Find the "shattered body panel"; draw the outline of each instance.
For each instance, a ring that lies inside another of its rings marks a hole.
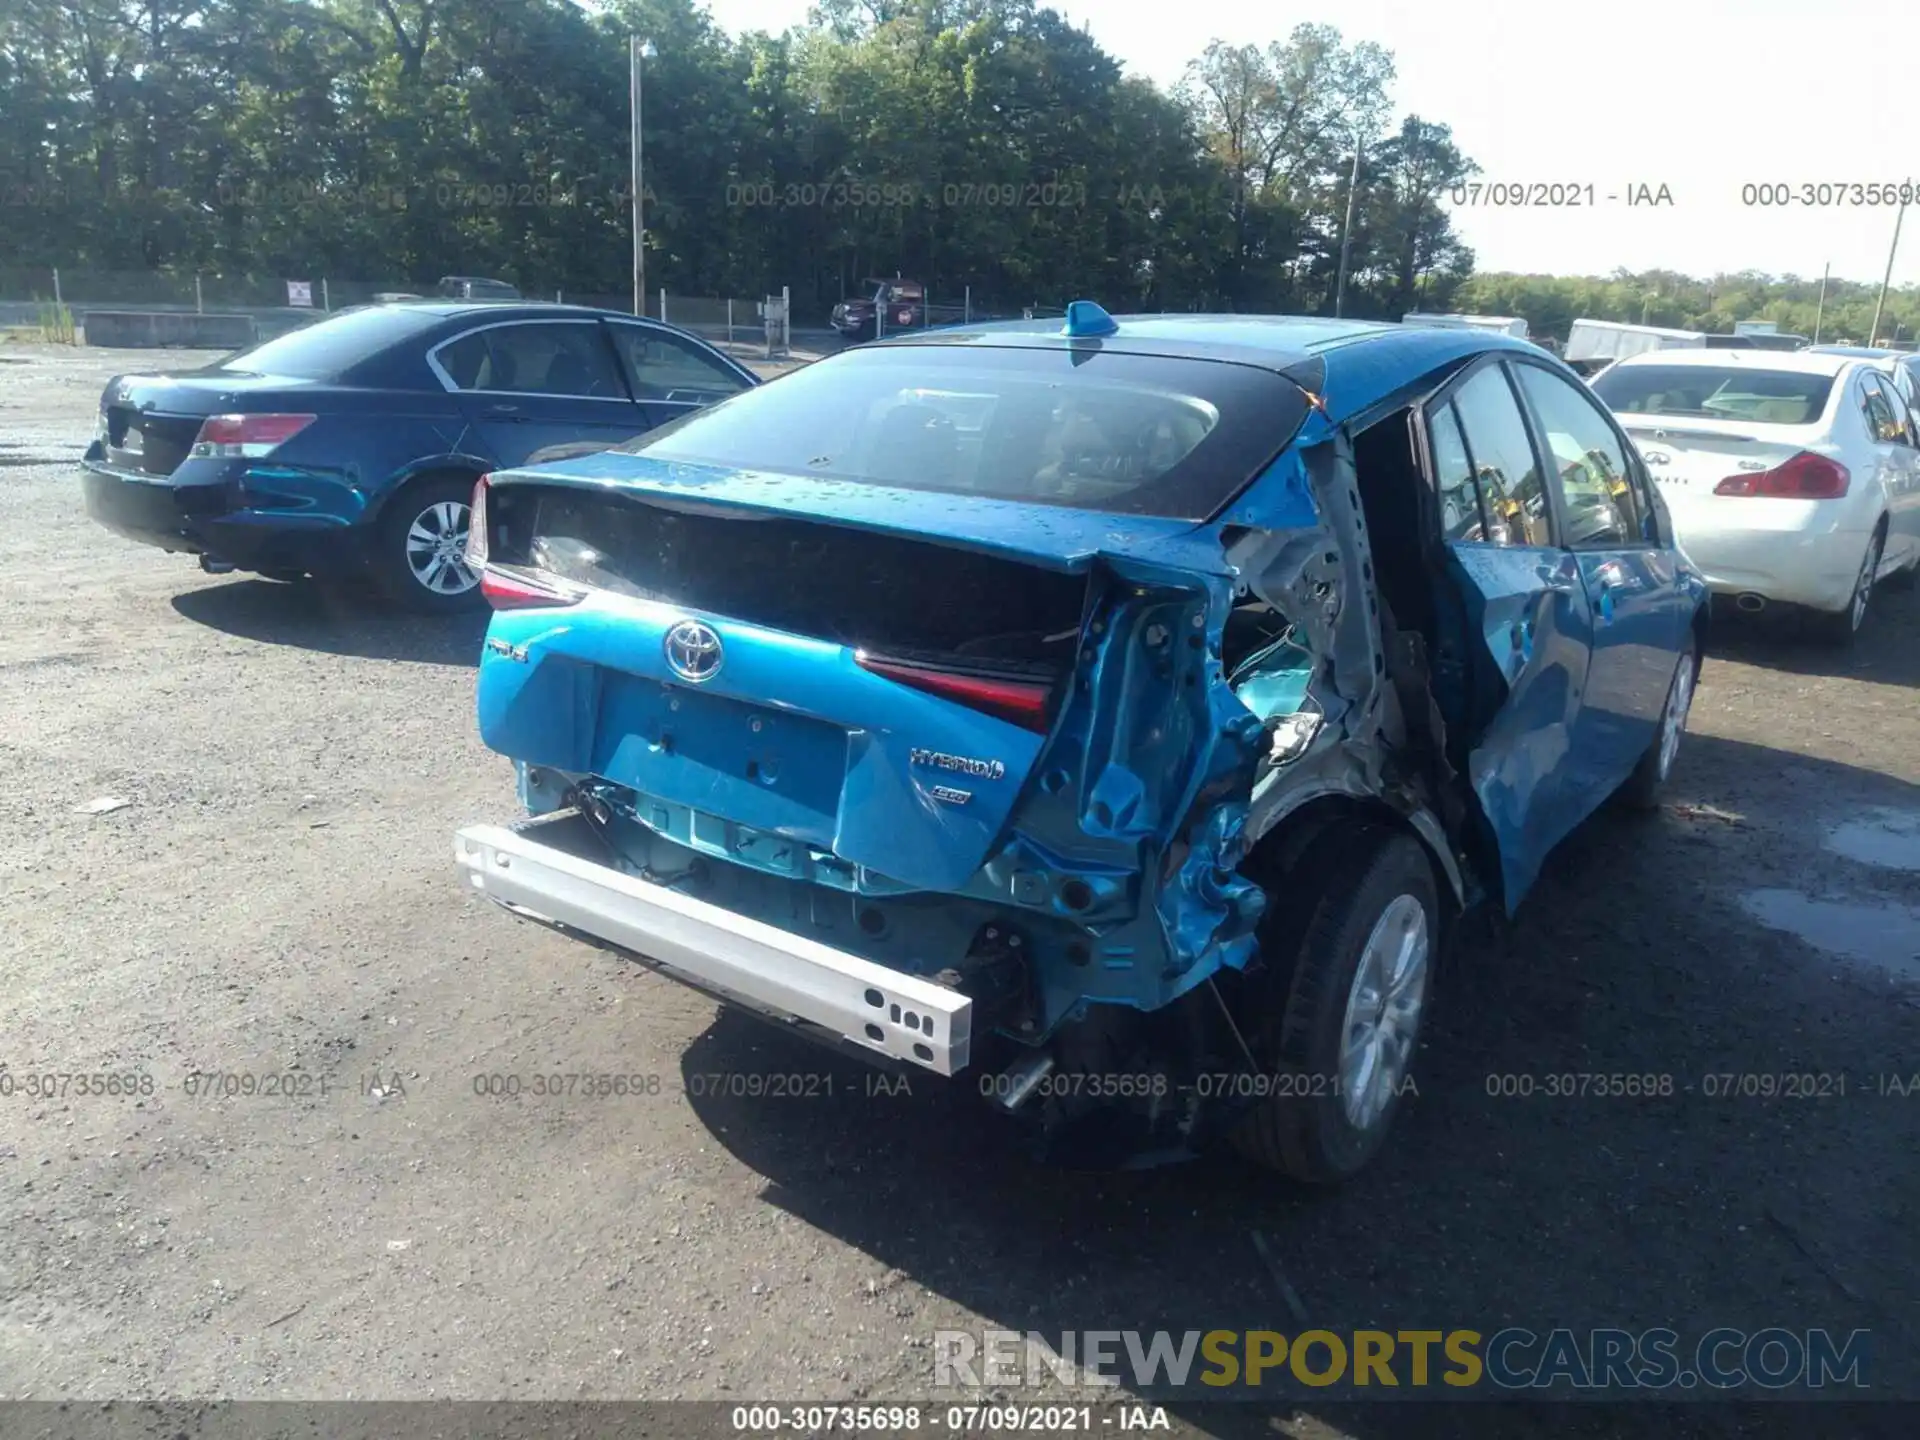
[[[1580,560],[1571,553],[1433,546],[1435,620],[1424,635],[1392,614],[1382,597],[1354,453],[1357,429],[1411,405],[1475,355],[1532,347],[1483,333],[1194,318],[1131,342],[1160,354],[1266,366],[1307,397],[1305,417],[1230,501],[1201,522],[756,472],[608,452],[491,479],[492,565],[558,574],[575,588],[563,607],[501,610],[492,621],[478,682],[481,737],[519,764],[523,803],[536,816],[578,808],[603,841],[609,866],[972,999],[975,1046],[989,1032],[1015,1054],[1113,1055],[1132,1043],[1123,1018],[1170,1015],[1217,976],[1250,967],[1268,908],[1312,900],[1254,880],[1253,852],[1323,801],[1354,808],[1418,839],[1455,909],[1494,894],[1511,910],[1550,849],[1625,777],[1618,761],[1652,732],[1648,700],[1702,594],[1682,562],[1649,559],[1641,587],[1635,698],[1612,715],[1588,693],[1597,626]],[[917,336],[867,351],[935,345],[1059,349],[1076,364],[1088,346],[1038,324]],[[1035,615],[1030,633],[949,634],[953,615],[987,615],[1012,586]],[[673,667],[673,633],[695,616],[725,662],[692,682]],[[967,699],[972,686],[1046,696],[1044,713],[998,712]],[[1189,1038],[1187,1062],[1221,1037]]]

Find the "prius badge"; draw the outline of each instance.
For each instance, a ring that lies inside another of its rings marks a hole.
[[[722,643],[716,631],[705,623],[694,620],[683,620],[673,625],[666,633],[663,647],[666,660],[671,670],[682,679],[694,683],[700,683],[711,679],[721,670],[724,660]]]

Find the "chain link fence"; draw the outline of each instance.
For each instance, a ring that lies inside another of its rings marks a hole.
[[[88,310],[246,318],[257,337],[266,339],[353,306],[398,299],[437,297],[440,282],[405,278],[277,277],[182,271],[124,271],[0,265],[0,327],[29,327],[48,333],[85,333]],[[770,338],[762,306],[784,299],[785,290],[765,297],[685,295],[649,286],[643,312],[742,353],[799,345],[808,353],[834,349],[840,340],[817,317],[810,328],[793,328],[791,307]],[[1065,299],[994,294],[961,280],[933,280],[912,307],[911,328],[935,328],[979,321],[1057,318],[1065,315]],[[633,313],[633,294],[572,288],[563,282],[520,286],[523,298]],[[897,312],[883,312],[882,335],[898,332]]]
[[[60,311],[84,334],[87,310],[107,310],[250,317],[257,335],[266,338],[354,306],[398,299],[437,298],[440,284],[396,278],[377,280],[330,277],[288,278],[152,271],[147,272],[0,266],[0,326],[44,326],[49,312]],[[724,345],[765,346],[768,334],[761,306],[780,297],[697,297],[650,289],[644,312]],[[525,299],[588,306],[632,314],[632,295],[575,290],[562,284],[521,289]],[[778,343],[787,344],[790,337],[782,326]]]

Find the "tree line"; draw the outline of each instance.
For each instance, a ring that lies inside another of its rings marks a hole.
[[[1450,308],[1473,263],[1442,207],[1445,192],[1475,171],[1442,123],[1414,116],[1390,123],[1391,54],[1311,23],[1266,46],[1209,45],[1171,90],[1130,75],[1083,30],[1031,0],[825,0],[804,28],[729,36],[692,0],[617,0],[586,9],[564,0],[13,0],[0,18],[0,265],[265,277],[347,276],[416,288],[445,273],[500,276],[532,292],[630,294],[628,36],[647,37],[643,103],[648,285],[683,294],[753,296],[789,284],[799,311],[818,311],[872,275],[906,274],[987,305],[1053,304],[1092,294],[1115,308],[1330,312],[1356,148],[1360,148],[1346,312],[1364,316]]]
[[[532,293],[631,294],[628,36],[645,36],[644,113],[648,285],[684,295],[755,296],[790,285],[798,313],[815,315],[870,276],[900,273],[930,282],[936,304],[969,286],[981,311],[1095,296],[1114,309],[1330,313],[1353,192],[1346,314],[1388,318],[1416,309],[1522,315],[1538,335],[1562,336],[1579,315],[1715,331],[1757,317],[1812,336],[1820,282],[1749,274],[1697,279],[1662,271],[1594,278],[1480,273],[1449,223],[1448,192],[1478,172],[1439,120],[1391,116],[1392,54],[1307,23],[1267,46],[1209,44],[1170,90],[1129,75],[1090,36],[1035,0],[823,0],[804,28],[729,36],[692,0],[614,0],[585,9],[566,0],[11,0],[0,12],[0,270],[104,270],[262,279],[335,276],[415,289],[446,273],[497,275]],[[1835,280],[1818,317],[1822,338],[1867,339],[1876,287]],[[1891,295],[1882,334],[1920,330],[1920,291]]]
[[[1636,273],[1620,270],[1607,277],[1572,277],[1535,274],[1478,273],[1465,280],[1454,293],[1455,304],[1472,313],[1524,317],[1534,335],[1565,338],[1573,321],[1581,317],[1725,334],[1739,321],[1773,321],[1781,331],[1819,339],[1823,343],[1868,343],[1880,294],[1878,284],[1830,279],[1823,290],[1821,277],[1776,277],[1754,272],[1723,274],[1701,279],[1659,269]],[[1920,288],[1890,289],[1879,322],[1879,339],[1911,340],[1920,337]]]

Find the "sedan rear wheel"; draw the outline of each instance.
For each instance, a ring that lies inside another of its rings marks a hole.
[[[378,528],[373,559],[387,597],[406,608],[447,614],[477,608],[482,601],[476,572],[467,562],[465,550],[470,519],[471,482],[456,476],[417,482],[390,500]]]
[[[1657,730],[1649,747],[1619,792],[1625,802],[1637,809],[1650,810],[1658,808],[1684,735],[1698,676],[1699,656],[1697,648],[1690,646],[1681,656],[1675,670]]]
[[[1885,529],[1877,529],[1869,540],[1852,595],[1846,608],[1838,612],[1819,614],[1816,622],[1820,635],[1827,643],[1843,647],[1851,644],[1863,628],[1867,618],[1885,541]]]
[[[1262,931],[1263,966],[1279,985],[1262,984],[1248,992],[1267,1008],[1249,1043],[1272,1084],[1261,1086],[1262,1100],[1230,1132],[1231,1141],[1248,1159],[1302,1181],[1323,1184],[1342,1181],[1362,1168],[1381,1148],[1405,1093],[1431,988],[1440,932],[1440,911],[1432,864],[1416,839],[1378,827],[1368,826],[1323,836],[1310,856],[1273,891],[1270,910],[1276,923]]]

